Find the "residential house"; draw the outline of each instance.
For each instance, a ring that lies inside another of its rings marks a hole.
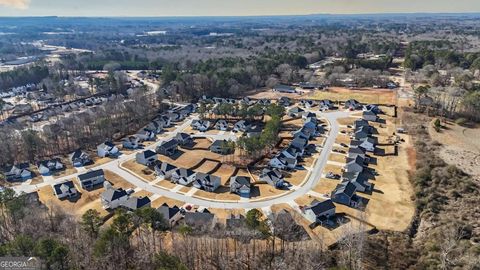
[[[160,115],[160,117],[158,121],[160,122],[158,123],[162,123],[164,129],[165,128],[166,128],[171,126],[171,122],[172,122],[170,117],[167,115]]]
[[[313,201],[310,206],[305,207],[303,212],[307,220],[308,220],[313,223],[323,223],[329,219],[335,216],[336,210],[336,208],[332,201],[332,200],[329,199],[324,201],[320,202],[316,200]]]
[[[241,196],[242,197],[246,197],[246,198],[250,197],[251,187],[251,181],[250,177],[244,176],[232,176],[234,177],[230,177],[230,191],[231,193],[235,193]]]
[[[157,210],[163,217],[168,223],[170,227],[173,227],[182,217],[181,211],[180,210],[177,206],[169,207],[168,204],[164,203],[163,205],[158,208],[157,209]]]
[[[156,135],[155,133],[147,129],[143,129],[139,131],[134,135],[141,141],[151,141],[155,139]]]
[[[244,120],[240,120],[234,124],[233,130],[236,132],[247,132],[251,127],[251,125]]]
[[[114,157],[118,155],[119,154],[119,150],[112,142],[108,141],[107,141],[97,146],[97,155],[100,157]]]
[[[50,173],[64,169],[64,165],[63,164],[59,158],[55,158],[55,159],[41,161],[37,163],[37,166],[40,174],[46,176],[44,175],[49,175]]]
[[[281,188],[285,186],[285,182],[283,174],[278,170],[276,169],[270,169],[267,168],[263,169],[260,175],[260,181],[264,181],[270,185],[276,188]]]
[[[303,153],[303,151],[308,144],[308,140],[304,138],[298,137],[294,137],[294,139],[290,142],[290,146],[292,146],[296,148]]]
[[[296,93],[296,92],[295,88],[291,87],[292,86],[282,85],[280,84],[273,87],[272,90],[276,92],[289,93]]]
[[[370,131],[369,127],[363,126],[360,127],[355,129],[354,135],[353,136],[355,140],[363,140],[369,137],[370,134],[369,129]]]
[[[139,148],[139,138],[135,136],[128,136],[122,140],[122,144],[123,148],[128,149],[135,149]]]
[[[170,179],[172,175],[177,169],[177,167],[173,165],[169,164],[171,163],[157,161],[155,164],[154,169],[157,176],[162,179]]]
[[[229,154],[233,151],[235,150],[233,149],[228,147],[228,141],[226,140],[215,140],[210,146],[209,148],[211,152],[212,152],[224,155]]]
[[[368,137],[362,140],[352,140],[350,143],[350,147],[359,147],[364,149],[369,152],[374,152],[376,143],[375,139],[371,137]]]
[[[316,114],[311,112],[304,112],[302,115],[302,119],[307,120],[305,119],[312,118],[316,118]]]
[[[169,118],[170,122],[179,122],[185,119],[185,116],[182,114],[175,112],[169,112],[165,114],[168,118]]]
[[[302,109],[298,107],[294,107],[290,109],[289,109],[287,113],[288,116],[293,117],[301,117],[305,111]]]
[[[278,104],[281,106],[286,107],[291,105],[291,99],[287,97],[280,97],[279,101],[278,99]]]
[[[315,101],[311,100],[307,100],[303,99],[300,102],[301,106],[305,107],[306,108],[311,108],[315,106],[316,105]]]
[[[371,121],[375,122],[379,119],[378,118],[377,114],[371,111],[363,111],[362,115],[362,119],[366,120],[367,121]]]
[[[75,167],[79,167],[83,166],[92,162],[88,155],[84,152],[79,149],[78,149],[70,155],[70,161],[71,161],[73,166]]]
[[[368,180],[368,176],[363,172],[344,172],[342,175],[342,180],[345,181],[350,182],[354,185],[355,185],[357,191],[362,192],[368,192],[372,190],[372,185]]]
[[[72,180],[69,181],[67,181],[53,185],[52,187],[54,191],[55,196],[59,199],[68,198],[73,198],[78,196],[79,194]]]
[[[227,217],[226,222],[226,228],[231,230],[235,230],[244,226],[245,224],[245,218],[243,215],[239,214],[231,214]]]
[[[143,207],[151,207],[151,202],[150,198],[146,196],[138,197],[134,196],[130,196],[125,202],[123,202],[121,206],[129,211],[134,211]]]
[[[194,181],[195,181],[196,177],[196,172],[195,172],[192,170],[184,168],[179,168],[173,172],[171,176],[171,182],[178,184],[185,185],[185,186],[188,185]]]
[[[216,221],[215,217],[216,216],[211,213],[205,208],[203,210],[192,212],[186,212],[184,218],[185,224],[188,226],[197,230],[206,230],[213,229],[214,226]]]
[[[281,152],[282,154],[288,158],[296,159],[302,156],[303,156],[303,149],[300,149],[290,145]]]
[[[178,146],[178,144],[177,140],[173,139],[169,139],[171,140],[164,141],[158,146],[156,148],[156,152],[163,155],[168,156],[173,156],[177,150]]]
[[[362,148],[358,147],[350,147],[348,151],[348,158],[353,159],[354,159],[358,156],[359,156],[364,159],[366,158],[366,156],[365,152]]]
[[[83,189],[91,189],[95,186],[101,184],[105,181],[104,171],[101,169],[97,169],[99,170],[95,170],[89,171],[83,174],[78,175],[78,178]]]
[[[157,120],[155,120],[151,122],[145,127],[145,130],[147,130],[155,134],[158,134],[162,132],[163,130],[163,121]]]
[[[4,172],[5,179],[8,181],[24,181],[29,179],[33,177],[33,175],[29,168],[30,164],[26,163],[22,163],[20,164],[16,164],[12,166],[7,168]]]
[[[347,158],[347,162],[345,166],[346,173],[347,172],[362,172],[364,168],[365,164],[365,159],[359,156],[356,157],[352,159]]]
[[[372,104],[367,104],[369,105],[364,105],[363,107],[363,111],[370,111],[376,114],[382,113],[381,112],[380,108],[376,105]]]
[[[330,110],[334,109],[335,106],[334,105],[332,101],[327,99],[323,99],[325,100],[320,100],[319,103],[319,109],[322,110]]]
[[[222,131],[227,131],[229,127],[229,126],[227,122],[228,121],[221,119],[223,120],[218,120],[215,125],[215,129]]]
[[[100,198],[104,209],[115,209],[121,206],[129,199],[129,195],[126,190],[125,190],[121,188],[116,189],[114,188],[109,184],[108,184],[104,186],[106,190],[101,194]]]
[[[197,172],[195,178],[195,182],[194,180],[193,186],[199,189],[202,189],[209,192],[214,192],[221,184],[221,178],[217,176],[212,175],[199,172]]]
[[[259,104],[263,106],[267,106],[271,104],[271,100],[267,99],[260,99],[256,102]]]
[[[297,159],[288,157],[285,154],[281,153],[280,154],[276,156],[269,161],[269,166],[271,166],[271,167],[283,170],[290,169],[294,169],[297,165]]]
[[[342,204],[349,206],[356,206],[355,195],[356,190],[356,186],[350,182],[348,181],[344,181],[337,185],[335,189],[332,191],[331,196],[332,201],[337,203]]]
[[[185,146],[193,144],[193,140],[191,136],[189,134],[185,133],[177,133],[174,138],[178,143],[180,145]]]
[[[345,102],[344,107],[345,109],[354,110],[360,109],[362,106],[358,101],[354,99],[350,99]]]
[[[248,97],[243,97],[245,98],[242,98],[240,102],[245,105],[248,106],[254,105],[257,101],[256,100],[252,100],[252,99]]]
[[[148,166],[149,165],[154,163],[158,158],[157,153],[151,150],[146,150],[136,154],[136,162],[140,164]]]

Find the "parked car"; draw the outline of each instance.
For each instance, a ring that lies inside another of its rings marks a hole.
[[[343,147],[347,147],[348,149],[348,145],[344,143],[340,143],[341,146]]]
[[[342,177],[338,174],[334,174],[333,172],[329,172],[326,174],[326,178],[333,179],[339,179]]]

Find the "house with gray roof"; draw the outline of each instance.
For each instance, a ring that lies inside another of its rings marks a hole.
[[[289,109],[287,113],[288,116],[293,117],[301,117],[305,111],[302,109],[298,107],[294,107],[290,109]]]
[[[283,174],[278,170],[276,169],[272,169],[266,168],[264,169],[263,169],[260,175],[260,181],[264,181],[270,185],[278,189],[278,188],[282,188],[285,186],[285,182]]]
[[[157,161],[154,167],[155,173],[159,178],[164,179],[170,179],[174,171],[175,172],[177,169],[177,167],[171,164],[170,163]]]
[[[201,132],[205,132],[206,131],[211,127],[211,123],[210,121],[202,120],[193,120],[191,126],[194,130],[197,130]]]
[[[194,180],[193,185],[195,188],[202,189],[209,192],[214,192],[221,184],[221,178],[217,176],[209,174],[198,172],[197,171],[195,178],[195,182]]]
[[[375,122],[379,119],[378,118],[377,114],[371,111],[363,111],[362,114],[362,119],[367,120],[365,121],[370,121]]]
[[[212,152],[224,155],[230,154],[234,149],[230,149],[228,146],[228,141],[226,140],[215,140],[210,146],[209,148],[211,152]]]
[[[372,190],[372,184],[367,180],[369,180],[367,175],[363,172],[344,172],[342,175],[342,180],[345,181],[351,182],[355,186],[357,191],[362,192],[368,192]]]
[[[282,106],[286,107],[291,105],[291,99],[287,97],[280,97],[278,101],[278,104]]]
[[[226,120],[220,119],[222,120],[218,120],[215,125],[215,129],[222,131],[227,131],[229,127],[228,122]]]
[[[71,161],[73,166],[75,167],[79,167],[83,166],[92,162],[88,155],[84,152],[79,149],[78,149],[70,155],[70,161]]]
[[[348,158],[354,159],[358,156],[363,157],[361,158],[365,159],[366,155],[364,150],[363,149],[359,147],[355,147],[351,146],[348,150]]]
[[[357,157],[353,159],[347,158],[347,162],[345,166],[345,171],[348,172],[362,172],[364,169],[365,163],[365,159],[359,156],[357,156]]]
[[[184,146],[193,144],[193,140],[191,136],[189,134],[180,132],[181,133],[177,133],[174,138],[178,143],[179,145]]]
[[[234,176],[230,177],[230,191],[231,193],[235,193],[241,196],[246,198],[250,197],[251,185],[251,181],[250,177],[244,176]]]
[[[119,150],[116,146],[115,144],[114,144],[110,141],[105,141],[105,142],[97,146],[97,155],[100,157],[115,157],[119,155]]]
[[[212,229],[215,225],[216,221],[215,215],[211,214],[206,208],[204,209],[199,211],[191,212],[186,212],[184,218],[185,224],[192,228],[193,228],[197,230],[208,230]]]
[[[129,199],[129,194],[124,189],[120,188],[116,189],[114,188],[110,185],[105,185],[106,190],[100,195],[101,202],[104,209],[115,209],[119,207]]]
[[[246,132],[251,128],[251,124],[250,124],[244,120],[240,120],[234,124],[233,130],[237,132]]]
[[[155,133],[149,130],[144,128],[137,132],[135,135],[140,141],[151,141],[155,139],[156,135]]]
[[[272,166],[270,167],[275,168],[283,170],[290,169],[294,169],[297,165],[297,159],[288,157],[285,154],[281,153],[276,156],[272,158],[269,162],[269,166]]]
[[[49,175],[54,172],[57,172],[64,169],[64,165],[63,164],[59,158],[53,158],[55,159],[45,160],[41,161],[37,163],[38,170],[41,175],[45,176]]]
[[[122,144],[123,148],[128,149],[135,149],[139,148],[139,141],[140,141],[138,137],[134,136],[128,136],[122,140]]]
[[[173,172],[170,179],[172,183],[180,184],[186,186],[195,181],[197,173],[192,170],[184,168],[179,168]]]
[[[131,196],[124,202],[123,202],[121,206],[129,211],[134,211],[141,208],[146,207],[151,207],[151,201],[149,197],[145,196],[139,197],[135,196]]]
[[[33,173],[30,170],[30,164],[28,163],[21,163],[8,167],[4,170],[4,175],[6,180],[11,182],[12,181],[24,181],[29,179],[33,177]]]
[[[322,110],[330,110],[334,109],[335,106],[334,105],[332,101],[327,99],[323,99],[325,100],[320,100],[319,103],[319,109]]]
[[[344,107],[345,109],[356,110],[361,108],[362,106],[358,101],[354,99],[350,99],[345,102]]]
[[[285,85],[280,84],[273,87],[272,90],[276,92],[287,93],[296,93],[296,91],[294,87],[286,85]]]

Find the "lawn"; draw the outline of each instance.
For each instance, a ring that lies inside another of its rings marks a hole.
[[[135,174],[139,176],[146,181],[152,181],[156,179],[156,177],[153,171],[147,167],[141,164],[137,163],[135,159],[132,159],[122,163],[122,166],[129,170],[133,171]]]
[[[383,89],[375,89],[369,88],[361,90],[354,90],[346,88],[340,87],[332,87],[325,91],[313,91],[309,96],[309,98],[318,100],[325,99],[329,99],[335,101],[345,101],[351,99],[355,99],[361,103],[374,104],[395,104],[395,91]]]

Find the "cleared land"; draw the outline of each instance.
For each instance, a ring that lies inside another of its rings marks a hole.
[[[377,104],[395,104],[396,95],[394,91],[386,89],[377,89],[367,88],[360,90],[354,90],[346,88],[340,87],[332,87],[326,90],[320,90],[312,92],[308,97],[309,98],[321,100],[322,99],[329,99],[335,101],[345,101],[351,99],[355,99],[362,103]]]
[[[133,171],[135,174],[139,176],[143,179],[147,181],[152,181],[156,179],[154,172],[147,167],[143,165],[136,162],[134,158],[123,163],[122,166],[129,170]]]

